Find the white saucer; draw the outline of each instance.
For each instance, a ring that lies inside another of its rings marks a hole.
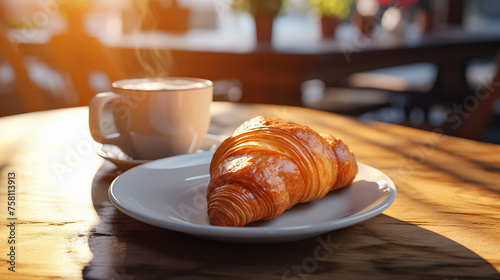
[[[323,198],[312,202],[297,205],[286,211],[280,216],[269,221],[255,222],[243,227],[210,226],[207,213],[206,190],[209,179],[209,165],[214,152],[204,153],[175,156],[150,162],[126,171],[115,179],[109,189],[109,197],[113,204],[124,213],[143,222],[164,228],[204,238],[237,243],[280,243],[308,238],[341,228],[350,226],[374,217],[386,209],[394,202],[396,195],[396,187],[390,178],[380,171],[367,165],[358,163],[359,171],[352,185],[342,189],[331,192]]]
[[[122,151],[118,146],[106,144],[102,145],[101,149],[97,150],[97,154],[101,157],[113,163],[118,169],[123,170],[127,170],[131,168],[152,161],[148,160],[135,159],[131,157]],[[220,136],[211,134],[206,134],[202,143],[200,147],[197,152],[198,153],[209,151],[215,151],[224,139]]]

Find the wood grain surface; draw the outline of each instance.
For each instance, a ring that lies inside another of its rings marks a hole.
[[[266,245],[243,245],[209,241],[148,225],[123,214],[110,203],[107,193],[110,184],[121,172],[112,164],[97,156],[95,150],[99,147],[90,137],[88,130],[88,111],[86,107],[40,112],[0,118],[0,244],[0,279],[322,279],[500,279],[500,146],[445,136],[439,131],[427,132],[384,123],[372,122],[296,107],[223,103],[213,103],[210,133],[228,135],[244,121],[258,115],[284,118],[342,138],[354,152],[358,161],[375,167],[392,178],[399,191],[394,204],[380,215],[356,225],[297,242]],[[10,216],[7,210],[8,175],[15,172],[16,196],[15,216]],[[12,235],[9,217],[15,217],[15,272],[10,271],[8,237]]]

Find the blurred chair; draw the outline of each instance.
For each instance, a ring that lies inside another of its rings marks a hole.
[[[426,118],[429,114],[430,110],[432,106],[438,103],[438,98],[430,93],[437,78],[438,70],[436,66],[430,63],[418,63],[392,67],[358,73],[351,75],[348,79],[349,86],[354,88],[369,89],[383,91],[394,96],[396,101],[394,105],[403,109],[407,119],[411,115],[413,110],[421,110]]]
[[[84,22],[84,17],[92,2],[86,1],[69,1],[61,4],[61,10],[66,14],[67,22],[67,29],[65,33],[54,35],[51,39],[49,43],[53,58],[60,71],[66,72],[70,78],[75,91],[79,97],[76,105],[83,106],[88,105],[91,99],[98,91],[92,85],[92,75],[101,72],[105,74],[109,79],[108,83],[125,77],[119,59],[115,58],[96,37],[88,35],[85,29]]]
[[[343,114],[347,115],[358,116],[371,111],[391,106],[392,102],[392,94],[383,90],[371,89],[358,89],[346,87],[326,87],[323,81],[319,80],[310,80],[303,83],[301,88],[302,94],[302,101],[305,107],[320,110]]]
[[[462,120],[458,119],[453,123],[446,127],[448,133],[461,137],[476,140],[481,140],[492,120],[494,115],[494,104],[500,97],[500,50],[496,57],[497,72],[489,86],[485,88],[476,90],[475,94],[465,98],[462,105],[465,111],[463,114],[457,114],[456,117],[462,117]]]
[[[15,75],[15,89],[21,102],[20,107],[24,107],[18,109],[19,113],[29,111],[37,111],[49,109],[51,108],[48,101],[44,98],[44,94],[40,90],[33,82],[30,78],[24,59],[23,55],[14,47],[12,42],[7,38],[7,29],[0,25],[0,52],[8,63],[12,68]],[[14,104],[10,104],[10,106],[15,106]]]

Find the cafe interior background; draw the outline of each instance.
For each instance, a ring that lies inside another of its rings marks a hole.
[[[273,55],[284,55],[296,52],[309,54],[315,51],[327,52],[329,47],[343,55],[346,60],[338,65],[339,72],[357,55],[374,48],[383,48],[390,55],[391,46],[398,50],[398,55],[405,55],[405,48],[427,47],[432,52],[432,35],[444,31],[467,42],[477,39],[485,44],[485,36],[500,33],[500,1],[490,0],[438,0],[434,1],[414,0],[271,0],[265,1],[221,0],[1,0],[0,5],[0,117],[27,112],[87,105],[93,94],[110,90],[111,81],[126,78],[169,76],[175,74],[179,64],[176,54],[183,50],[217,56],[227,53],[234,54],[263,53]],[[387,56],[355,63],[382,67],[339,76],[333,83],[314,78],[301,80],[301,106],[368,119],[394,123],[432,131],[449,123],[453,113],[460,113],[459,106],[475,109],[477,101],[478,93],[492,88],[497,70],[495,54],[486,52],[471,59],[457,60],[446,87],[435,87],[442,64],[413,58],[416,63],[388,66],[383,63]],[[240,79],[253,73],[246,70],[247,65],[237,65],[242,71],[235,71],[229,75],[214,62],[213,73],[223,72],[227,74],[201,77],[214,80],[214,100],[234,102],[263,102],[248,95],[254,94]],[[487,122],[485,130],[468,138],[500,144],[500,101],[491,103],[490,116],[481,122]],[[191,65],[182,65],[183,69],[197,69],[196,61],[190,61]],[[266,24],[266,17],[268,29],[259,29]],[[288,59],[296,59],[292,54]]]

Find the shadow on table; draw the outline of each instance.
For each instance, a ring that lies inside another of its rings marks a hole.
[[[92,232],[89,239],[89,245],[94,257],[84,270],[82,275],[86,279],[285,279],[331,279],[477,279],[500,279],[500,274],[493,266],[473,252],[454,241],[433,232],[382,214],[360,224],[301,241],[281,244],[253,245],[231,244],[205,240],[148,225],[129,217],[118,210],[109,202],[107,191],[111,182],[119,173],[109,164],[105,163],[94,179],[92,194],[95,209],[100,218],[100,222]]]

